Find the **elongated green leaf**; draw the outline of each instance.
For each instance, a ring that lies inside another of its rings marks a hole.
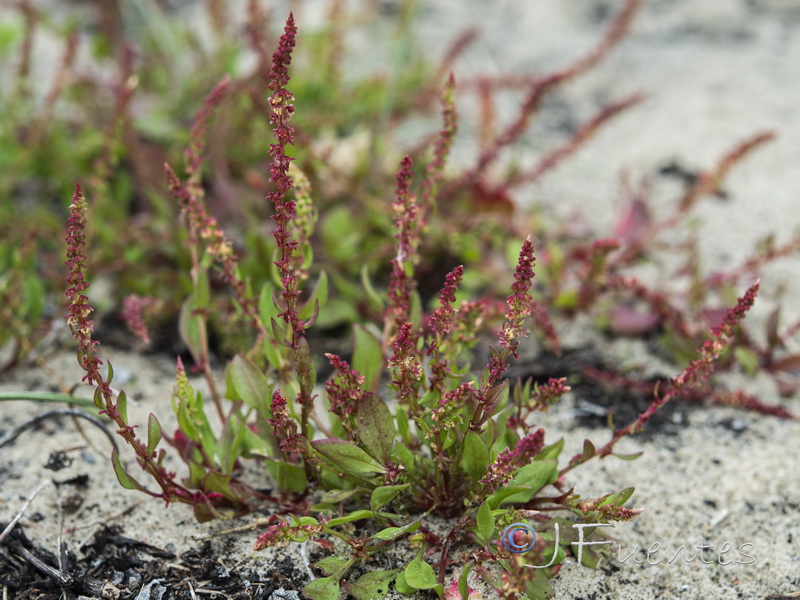
[[[304,469],[300,466],[287,463],[281,460],[271,460],[266,462],[267,470],[276,482],[280,489],[295,492],[302,492],[308,489],[308,484]]]
[[[408,483],[400,485],[384,486],[378,487],[371,493],[370,506],[373,511],[377,511],[390,502],[399,494],[411,485]]]
[[[478,434],[471,430],[468,430],[464,439],[464,449],[462,461],[462,466],[467,473],[474,480],[480,480],[483,476],[490,461],[489,451],[484,442]]]
[[[631,497],[635,490],[633,487],[629,487],[619,492],[608,495],[605,499],[598,504],[598,506],[610,505],[623,506]]]
[[[352,366],[364,376],[365,380],[364,385],[364,389],[369,390],[373,390],[376,379],[383,365],[383,359],[380,340],[363,326],[356,324],[354,327],[354,353]]]
[[[556,442],[550,445],[544,447],[538,455],[536,460],[540,460],[557,459],[563,449],[564,445],[564,439],[562,438]]]
[[[558,477],[557,461],[553,460],[537,460],[520,468],[510,486],[525,486],[530,488],[530,492],[523,492],[507,498],[503,502],[527,502],[544,486],[554,482]]]
[[[421,521],[416,521],[402,527],[392,527],[386,528],[373,535],[371,538],[386,541],[395,539],[406,533],[412,533],[418,529],[421,524]]]
[[[375,473],[385,471],[384,467],[353,443],[342,440],[330,439],[324,439],[311,442],[313,448],[320,454],[340,470],[346,474],[357,476],[367,473]]]
[[[93,395],[93,400],[96,407],[101,410],[105,408],[105,401],[102,392],[101,388],[97,387]],[[79,359],[80,361],[80,356]]]
[[[329,291],[328,290],[328,280],[327,275],[323,269],[320,274],[314,289],[308,300],[300,311],[299,315],[302,320],[307,320],[313,315],[315,302],[318,302],[318,310],[323,309],[327,303]]]
[[[310,347],[307,340],[301,336],[298,340],[298,344],[295,356],[296,371],[298,378],[302,395],[307,398],[311,397],[314,385],[316,382],[316,370],[314,362],[311,355]]]
[[[156,417],[153,413],[150,413],[148,420],[148,437],[147,448],[148,454],[152,455],[156,448],[162,437],[162,432],[160,424]]]
[[[469,575],[472,570],[474,563],[469,561],[462,569],[458,581],[458,588],[459,594],[462,600],[467,600],[469,596],[469,592],[468,579]]]
[[[628,454],[624,454],[612,453],[612,457],[613,456],[620,459],[629,461],[637,459],[642,456],[643,452],[637,452],[639,453]]]
[[[585,461],[591,458],[595,453],[595,448],[593,444],[589,439],[585,439],[584,442],[582,451],[581,455],[581,459]]]
[[[399,571],[399,569],[383,570],[373,571],[366,573],[360,577],[354,582],[346,582],[343,584],[347,592],[357,600],[381,600],[389,593],[389,585]]]
[[[407,410],[407,407],[401,405],[397,405],[395,417],[397,426],[397,431],[403,441],[409,444],[410,440],[409,432],[410,434],[409,422]]]
[[[116,402],[117,410],[123,422],[127,424],[128,423],[127,406],[127,397],[124,391],[120,391],[117,398]]]
[[[401,443],[397,443],[395,447],[395,452],[398,462],[407,469],[414,469],[414,455],[408,448],[408,447]]]
[[[494,536],[495,522],[494,517],[488,503],[484,502],[480,506],[477,512],[476,519],[476,531],[482,543],[487,546]]]
[[[367,299],[371,308],[379,313],[383,311],[385,304],[384,299],[375,290],[370,279],[368,266],[364,264],[360,272],[362,286],[366,294]]]
[[[183,304],[179,316],[179,333],[182,340],[186,345],[190,352],[195,362],[199,362],[202,355],[202,341],[204,338],[203,331],[204,325],[202,319],[192,314],[197,307],[194,297],[190,296]]]
[[[410,586],[418,590],[431,589],[437,586],[436,576],[432,567],[422,559],[421,555],[417,555],[417,557],[408,564],[404,572],[406,583]]]
[[[366,510],[356,510],[346,515],[329,520],[327,526],[331,527],[346,523],[360,520],[373,518],[376,514],[372,511]]]
[[[346,500],[359,491],[353,488],[352,490],[332,490],[325,493],[320,500],[321,503],[328,504],[337,504]]]
[[[496,510],[507,498],[519,493],[530,491],[530,488],[525,486],[509,486],[498,490],[489,497],[486,502],[492,510]]]
[[[141,491],[146,491],[146,489],[135,479],[127,473],[120,460],[117,449],[115,447],[112,451],[112,465],[116,476],[121,486],[126,489]]]
[[[272,390],[263,373],[250,359],[238,353],[229,364],[228,371],[231,383],[237,396],[248,406],[263,413],[268,405]]]
[[[303,593],[312,600],[338,600],[340,587],[338,577],[324,577],[315,579],[303,588]]]
[[[197,281],[193,296],[194,296],[197,309],[204,310],[209,307],[210,299],[210,288],[207,269],[203,268],[197,269]]]
[[[395,436],[394,422],[390,411],[381,398],[367,391],[359,400],[357,404],[358,426],[358,436],[364,447],[370,455],[384,463],[389,461]]]

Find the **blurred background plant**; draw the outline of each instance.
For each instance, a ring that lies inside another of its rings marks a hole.
[[[182,300],[192,290],[185,230],[173,226],[180,210],[163,186],[163,162],[177,164],[188,143],[188,125],[208,91],[227,73],[232,80],[209,131],[209,159],[200,176],[208,210],[228,232],[240,261],[241,274],[258,290],[272,277],[273,244],[263,196],[271,190],[263,151],[269,135],[263,86],[279,27],[268,2],[72,2],[51,7],[32,0],[7,2],[0,32],[0,59],[5,78],[0,100],[0,167],[6,175],[0,185],[0,299],[1,368],[7,369],[57,335],[66,305],[60,290],[60,222],[77,175],[92,174],[85,187],[91,202],[88,236],[100,317],[100,336],[126,321],[147,340],[144,350],[189,354],[175,334]],[[675,199],[673,214],[656,218],[649,201],[651,182],[622,183],[623,210],[613,231],[596,231],[581,218],[559,219],[539,208],[519,210],[519,194],[584,146],[605,123],[643,100],[640,94],[612,100],[573,126],[564,142],[542,152],[533,165],[522,165],[512,147],[564,86],[596,66],[626,34],[640,1],[626,0],[595,47],[575,62],[543,75],[478,76],[457,81],[457,100],[470,99],[477,112],[460,120],[473,123],[470,142],[477,148],[474,160],[451,167],[437,181],[439,202],[431,206],[417,272],[420,311],[431,311],[439,281],[459,263],[467,266],[460,297],[503,298],[508,287],[516,249],[510,241],[532,234],[541,248],[540,275],[532,292],[536,309],[557,319],[585,313],[608,335],[645,338],[670,361],[685,365],[709,328],[717,324],[740,287],[766,262],[797,251],[800,237],[780,245],[767,239],[746,263],[724,274],[703,274],[691,228],[692,210],[702,198],[722,194],[724,177],[737,161],[771,137],[763,132],[739,144],[711,170],[673,170],[686,183],[683,197]],[[384,209],[397,163],[406,152],[419,164],[427,164],[440,92],[455,61],[478,34],[465,30],[441,57],[430,57],[414,37],[414,23],[425,17],[416,1],[397,2],[391,19],[379,19],[383,4],[367,2],[356,12],[340,0],[330,0],[316,28],[306,28],[294,62],[293,89],[298,101],[296,163],[310,181],[319,218],[311,279],[325,271],[328,305],[314,332],[320,348],[347,355],[354,322],[379,319],[383,309],[379,292],[389,286],[392,216]],[[796,392],[799,357],[787,343],[800,324],[780,327],[778,308],[760,336],[742,330],[723,365],[749,374],[770,373],[786,396]],[[229,327],[233,298],[220,294],[208,323],[212,359],[230,356],[249,335],[245,322]],[[585,365],[582,377],[651,395],[652,388],[609,366]],[[348,42],[379,26],[389,41],[368,61],[348,61]],[[746,394],[723,389],[714,398],[770,411]],[[633,278],[665,256],[673,261],[654,279]],[[499,108],[500,97],[516,97],[520,109],[508,117]],[[542,330],[552,355],[559,355],[553,331]],[[431,203],[436,190],[418,190]],[[211,278],[211,289],[222,290],[222,282]],[[565,377],[571,368],[547,374]],[[331,372],[321,364],[320,380]]]

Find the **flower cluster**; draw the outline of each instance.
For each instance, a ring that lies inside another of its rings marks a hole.
[[[534,275],[533,268],[535,260],[533,254],[533,246],[529,235],[520,251],[512,288],[513,294],[507,298],[508,310],[506,314],[506,322],[500,335],[499,344],[511,351],[515,358],[519,358],[516,351],[519,343],[519,338],[524,337],[527,332],[523,327],[524,320],[530,315],[532,298],[528,292],[531,286]]]
[[[205,148],[205,141],[208,125],[215,111],[227,92],[230,82],[230,76],[226,75],[215,87],[205,100],[193,123],[190,134],[190,142],[184,153],[186,175],[189,177],[189,190],[197,199],[202,198],[203,192],[200,182],[201,178],[201,170]]]
[[[289,81],[288,69],[297,31],[292,13],[290,13],[277,49],[273,56],[273,63],[269,78],[269,89],[273,92],[268,101],[273,111],[270,117],[270,123],[273,127],[273,133],[277,143],[271,143],[269,152],[272,159],[270,170],[270,181],[276,185],[276,191],[269,193],[267,197],[273,204],[275,211],[272,217],[276,226],[273,232],[280,255],[275,263],[279,271],[283,289],[281,294],[286,306],[280,315],[290,326],[293,333],[292,346],[296,348],[298,335],[302,329],[297,308],[297,299],[300,293],[297,288],[299,276],[295,268],[294,255],[298,247],[298,241],[293,239],[289,226],[296,213],[296,203],[286,198],[287,191],[295,186],[288,170],[293,159],[286,154],[287,146],[294,145],[294,128],[288,124],[294,111],[293,94],[285,87]]]
[[[416,406],[422,375],[422,367],[418,360],[416,348],[411,323],[404,323],[401,328],[393,345],[394,354],[389,360],[389,364],[394,368],[392,383],[397,393],[398,401],[408,406]]]
[[[104,363],[96,354],[97,341],[92,340],[94,324],[89,318],[92,309],[84,292],[89,288],[85,279],[86,259],[84,248],[86,241],[86,217],[87,203],[80,187],[77,183],[69,210],[67,225],[67,257],[66,264],[69,268],[68,287],[66,294],[70,301],[69,313],[66,318],[74,337],[79,343],[78,351],[79,361],[86,374],[83,379],[91,384],[99,384],[103,382],[98,369]]]
[[[444,382],[448,374],[448,367],[446,358],[442,356],[442,348],[454,325],[454,319],[456,311],[453,305],[456,299],[456,292],[463,276],[463,266],[459,266],[446,276],[445,284],[438,294],[440,305],[427,320],[427,327],[431,332],[432,338],[427,347],[427,355],[433,355],[430,367],[432,374],[430,384],[430,389],[437,389],[444,392]]]
[[[679,390],[688,384],[698,383],[705,380],[713,368],[713,363],[730,343],[730,339],[734,334],[736,326],[742,320],[749,309],[753,306],[760,284],[757,280],[738,301],[736,306],[728,310],[726,315],[721,324],[711,329],[712,339],[706,341],[700,350],[700,358],[691,362],[681,374],[670,380],[673,390]]]
[[[529,405],[533,406],[538,410],[543,410],[554,403],[562,396],[568,392],[571,388],[566,385],[566,378],[550,378],[545,384],[536,384],[532,395],[529,401]]]
[[[279,523],[270,525],[267,530],[259,534],[254,545],[256,551],[284,542],[291,541],[305,541],[321,532],[323,528],[323,524],[291,525],[283,520]]]
[[[465,406],[469,407],[474,396],[475,390],[472,382],[468,382],[459,385],[457,388],[446,393],[439,401],[439,406],[433,410],[431,417],[437,424],[431,429],[436,433],[445,430],[455,425],[459,417],[459,413]]]
[[[643,509],[637,508],[626,508],[607,501],[606,497],[601,498],[597,498],[577,503],[576,507],[586,515],[595,514],[595,518],[601,522],[612,521],[628,521],[634,518],[643,512]]]
[[[308,450],[307,445],[302,436],[297,433],[297,425],[295,421],[289,414],[287,402],[286,398],[282,396],[278,390],[275,390],[273,394],[270,409],[272,417],[268,419],[268,423],[272,426],[275,437],[279,440],[279,448],[287,455],[293,454],[308,455]]]
[[[420,227],[424,227],[426,223],[426,216],[425,212],[429,211],[436,197],[438,187],[443,177],[443,172],[449,153],[458,130],[458,117],[455,106],[455,79],[451,73],[442,95],[442,113],[444,125],[434,144],[433,159],[426,167],[421,196],[421,205],[424,211],[420,218]]]
[[[455,310],[453,304],[456,300],[456,292],[462,280],[464,271],[463,266],[458,266],[445,277],[445,284],[438,294],[440,305],[428,319],[427,324],[432,333],[443,338],[450,333],[453,326],[453,318],[455,314]],[[428,348],[428,355],[432,352],[435,346]]]
[[[397,242],[397,253],[392,265],[388,295],[388,304],[385,316],[388,325],[393,324],[396,332],[408,321],[412,292],[417,284],[410,273],[417,260],[417,250],[420,239],[419,208],[416,195],[409,190],[412,176],[412,159],[406,155],[401,162],[401,168],[397,175],[397,183],[394,201],[392,205],[395,214],[394,218]]]
[[[495,462],[489,465],[487,475],[480,482],[493,491],[506,484],[514,477],[518,469],[530,463],[544,447],[544,430],[540,428],[535,432],[528,435],[521,439],[512,450],[507,450],[499,454]]]
[[[150,343],[149,331],[145,322],[145,312],[155,306],[157,302],[156,298],[145,297],[135,294],[127,295],[123,300],[122,316],[131,332],[139,338],[146,344]]]
[[[337,371],[337,378],[326,383],[325,387],[330,404],[330,411],[342,420],[343,425],[346,429],[349,424],[347,417],[355,413],[358,399],[362,396],[365,377],[355,370],[337,355],[325,353],[331,364]]]

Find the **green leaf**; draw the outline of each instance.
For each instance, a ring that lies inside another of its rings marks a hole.
[[[734,356],[736,360],[740,365],[748,376],[753,377],[757,374],[760,368],[760,360],[757,354],[748,348],[742,347],[736,347],[734,350]]]
[[[489,451],[485,444],[479,435],[472,430],[468,430],[464,439],[464,448],[462,460],[462,467],[472,479],[477,481],[483,476],[490,461]]]
[[[370,503],[370,507],[373,511],[377,511],[392,501],[399,494],[411,485],[407,483],[401,485],[381,486],[374,489],[371,495]]]
[[[617,458],[630,461],[638,458],[643,455],[643,452],[637,452],[639,453],[628,454],[624,454],[612,453],[611,455]]]
[[[584,461],[589,459],[594,456],[595,452],[595,448],[593,444],[589,439],[585,439],[584,442],[582,451],[581,456],[581,460]]]
[[[385,304],[384,299],[375,290],[370,279],[368,266],[364,264],[361,269],[361,280],[362,286],[366,294],[366,298],[371,309],[379,313],[383,312]]]
[[[117,411],[119,413],[120,417],[124,423],[128,424],[127,405],[127,396],[124,391],[120,391],[118,395],[116,403]]]
[[[197,281],[193,295],[195,299],[195,305],[197,309],[204,310],[209,307],[210,299],[210,288],[207,269],[203,268],[197,269]]]
[[[149,455],[153,454],[162,437],[162,432],[160,424],[156,417],[153,413],[150,413],[148,420],[148,434],[147,451]]]
[[[324,577],[315,579],[303,588],[303,593],[312,600],[338,600],[340,586],[338,577]]]
[[[135,479],[127,473],[120,460],[117,449],[115,447],[112,451],[112,465],[116,476],[122,488],[146,492],[146,489]]]
[[[299,313],[299,317],[305,321],[311,317],[314,311],[315,302],[319,303],[318,310],[322,310],[327,303],[329,292],[327,275],[323,269],[320,274],[314,289],[311,295]]]
[[[270,283],[265,283],[262,288],[259,297],[259,302],[258,306],[260,319],[265,324],[269,323],[272,319],[276,318],[280,311],[278,310],[273,301],[273,297],[274,289]]]
[[[183,304],[179,316],[179,335],[189,350],[195,362],[199,363],[201,359],[203,349],[204,329],[204,323],[200,317],[193,315],[193,312],[197,307],[193,296],[189,296]]]
[[[530,488],[522,486],[508,486],[500,489],[493,493],[486,501],[486,502],[492,510],[497,510],[502,503],[509,497],[513,496],[519,493],[528,492]]]
[[[44,284],[38,276],[32,274],[25,277],[23,281],[23,296],[24,307],[22,316],[29,322],[36,322],[44,311],[45,305],[45,295]]]
[[[605,499],[598,504],[598,506],[610,505],[612,504],[616,506],[623,506],[631,497],[635,490],[633,487],[629,487],[619,492],[608,495]]]
[[[348,593],[352,595],[356,600],[381,600],[389,593],[389,584],[399,571],[399,569],[381,570],[368,572],[360,577],[354,582],[346,582],[343,584]]]
[[[421,521],[416,521],[402,527],[392,527],[386,528],[371,536],[374,539],[385,541],[389,541],[397,538],[406,533],[412,533],[418,529],[421,524]]]
[[[333,490],[325,493],[320,500],[321,503],[326,504],[337,504],[346,500],[359,491],[353,488],[352,490]]]
[[[308,484],[304,469],[300,466],[287,463],[281,460],[266,462],[267,469],[278,485],[280,489],[295,492],[302,492],[308,490]]]
[[[105,401],[102,392],[101,388],[97,387],[99,388],[95,388],[95,391],[93,395],[93,401],[95,405],[98,409],[105,410]],[[119,398],[117,402],[118,411],[119,413]],[[127,406],[125,403],[125,407]]]
[[[484,502],[480,506],[477,512],[476,519],[476,532],[481,542],[484,546],[488,546],[494,535],[495,525],[495,520],[488,502]]]
[[[557,459],[563,449],[564,445],[564,439],[562,438],[553,444],[544,447],[538,455],[537,454],[536,460],[542,460]]]
[[[468,579],[470,573],[474,565],[474,562],[469,562],[462,568],[461,573],[458,580],[458,588],[459,594],[462,600],[467,600],[469,596],[469,592]]]
[[[406,583],[413,588],[419,590],[431,589],[437,586],[436,576],[432,567],[422,559],[421,554],[418,554],[407,566],[404,572]]]
[[[399,463],[408,470],[409,469],[413,469],[415,460],[414,454],[402,443],[395,444],[395,454]]]
[[[237,501],[238,499],[236,495],[229,486],[233,477],[229,474],[225,474],[214,471],[209,471],[205,477],[203,483],[204,490],[221,494],[226,498],[233,501]]]
[[[384,464],[389,461],[395,436],[394,422],[390,411],[381,398],[375,394],[366,391],[357,402],[358,432],[359,439],[369,454]]]
[[[507,378],[499,385],[495,386],[487,392],[487,405],[492,407],[492,415],[495,415],[507,406],[509,395],[509,382]]]
[[[383,358],[380,340],[368,330],[360,324],[353,325],[354,335],[354,351],[352,367],[363,375],[365,379],[364,385],[364,389],[369,390],[373,390],[376,383],[376,379],[383,366]]]
[[[544,486],[554,482],[558,478],[557,460],[548,460],[538,461],[538,460],[520,468],[510,486],[525,486],[530,488],[530,491],[520,493],[505,499],[504,502],[527,502]]]
[[[395,582],[395,588],[397,592],[401,594],[408,595],[415,593],[417,590],[409,585],[406,580],[405,573],[401,571],[397,575]]]
[[[372,511],[366,510],[356,510],[346,515],[329,520],[326,526],[331,527],[346,523],[360,520],[373,518],[376,514]]]
[[[397,405],[395,417],[397,426],[397,431],[404,442],[408,443],[410,442],[410,438],[409,434],[410,432],[408,415],[406,406],[401,405]]]
[[[335,439],[324,439],[311,442],[314,449],[345,474],[357,476],[367,473],[376,473],[385,471],[384,467],[353,443],[347,441]]]
[[[579,300],[577,290],[567,290],[558,295],[555,299],[553,307],[557,309],[572,309],[577,307]]]
[[[299,336],[295,357],[296,372],[299,382],[302,395],[306,398],[311,398],[314,386],[316,382],[316,370],[314,362],[312,358],[309,344],[305,337]]]
[[[353,564],[353,559],[347,559],[334,555],[333,555],[316,562],[314,566],[322,570],[326,576],[330,576],[339,575]]]
[[[271,388],[261,370],[248,358],[238,353],[228,365],[228,373],[236,395],[248,406],[262,414],[266,412],[272,392]]]

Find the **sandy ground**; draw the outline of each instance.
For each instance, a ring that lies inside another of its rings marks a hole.
[[[522,142],[523,160],[533,160],[564,137],[562,124],[589,116],[600,104],[632,92],[646,92],[649,100],[608,125],[588,146],[520,198],[522,204],[543,202],[566,214],[579,209],[609,235],[618,201],[619,171],[652,176],[666,163],[676,159],[689,168],[706,168],[737,142],[758,131],[773,129],[779,138],[744,161],[727,181],[728,201],[708,201],[699,208],[707,268],[718,268],[743,260],[757,240],[771,231],[785,241],[798,225],[800,181],[800,112],[796,107],[800,92],[800,4],[791,0],[651,0],[645,3],[628,38],[594,71],[572,84],[558,98],[560,109],[544,115]],[[800,480],[796,465],[800,450],[800,424],[725,408],[710,408],[682,413],[685,425],[672,433],[625,440],[622,451],[645,451],[635,462],[605,460],[573,473],[578,492],[591,497],[635,485],[633,505],[646,509],[634,522],[617,526],[612,534],[623,548],[595,571],[567,562],[553,584],[558,599],[757,599],[800,591]],[[589,49],[602,34],[617,2],[438,0],[421,4],[420,38],[436,56],[461,29],[478,24],[483,35],[455,67],[457,79],[484,73],[544,73],[566,65]],[[112,470],[101,454],[90,449],[73,452],[74,464],[58,474],[44,469],[49,453],[83,444],[68,421],[46,426],[0,452],[0,520],[7,520],[39,481],[90,474],[90,491],[77,494],[85,499],[64,515],[64,539],[75,547],[90,534],[92,523],[106,521],[143,498],[116,487]],[[131,412],[168,414],[174,364],[168,357],[154,360],[106,349],[127,392],[140,403]],[[215,530],[219,524],[197,526],[185,508],[172,506],[166,514],[158,503],[144,499],[124,521],[126,535],[181,552],[198,544],[191,536]],[[586,436],[602,444],[608,432],[582,429],[574,424],[575,408],[568,400],[542,419],[551,441],[563,435],[567,441],[566,457],[577,451]],[[23,520],[28,536],[55,548],[56,488],[48,485]],[[789,289],[783,304],[789,315],[800,316],[798,262],[795,258],[767,269],[762,280],[766,299],[783,285]],[[249,565],[267,577],[277,557],[253,556],[252,533],[217,540],[231,564]],[[0,380],[0,390],[29,389],[42,385],[42,375],[22,369]],[[0,430],[39,411],[39,407],[20,403],[0,405]],[[47,359],[67,381],[78,381],[81,375],[69,351]],[[779,403],[770,380],[744,382],[766,402]],[[466,142],[457,149],[460,160],[468,160],[472,149]],[[303,564],[296,547],[284,550],[298,566]],[[796,399],[785,404],[798,413]]]

